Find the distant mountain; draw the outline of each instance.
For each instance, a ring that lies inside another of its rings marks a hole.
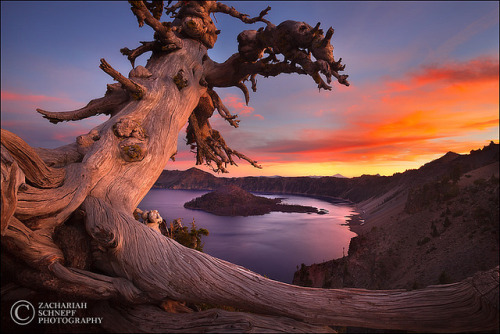
[[[164,170],[156,182],[154,186],[156,188],[181,189],[190,189],[211,190],[216,189],[224,183],[220,179],[209,173],[193,167],[185,171],[172,170],[170,171]]]
[[[215,190],[224,185],[236,185],[247,191],[283,194],[294,194],[336,197],[354,202],[360,215],[351,217],[350,228],[359,236],[352,238],[347,256],[318,264],[305,264],[295,273],[294,284],[329,288],[352,287],[374,289],[413,289],[433,284],[439,284],[459,281],[481,270],[491,269],[499,264],[499,145],[492,142],[487,146],[464,155],[451,152],[418,168],[389,176],[367,175],[351,178],[343,178],[334,176],[318,177],[248,177],[234,178],[218,177],[194,168],[184,171],[164,171],[154,186],[163,188]]]
[[[499,264],[499,145],[492,143],[482,149],[471,151],[467,156],[450,152],[418,169],[396,174],[389,178],[384,186],[384,192],[356,203],[360,215],[352,217],[351,229],[359,235],[351,239],[347,256],[322,263],[303,265],[294,275],[294,284],[316,287],[336,288],[351,287],[373,289],[416,289],[430,285],[456,282],[471,276],[478,271],[491,269]]]
[[[397,173],[391,176],[367,175],[351,178],[343,178],[335,176],[315,177],[241,177],[237,178],[219,177],[192,167],[186,171],[163,171],[154,187],[172,189],[188,189],[215,190],[226,184],[234,184],[245,190],[253,192],[264,192],[282,194],[294,194],[335,197],[357,202],[382,195],[397,187],[402,188],[410,188],[426,182],[438,179],[453,172],[461,174],[499,160],[498,159],[498,144],[491,143],[490,145],[478,150],[473,150],[470,154],[465,155],[449,152],[440,158],[430,162],[417,169],[408,170],[402,173]]]
[[[333,176],[333,177],[342,178],[348,178],[338,173],[334,175]]]

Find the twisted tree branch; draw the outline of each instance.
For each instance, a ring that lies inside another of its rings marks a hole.
[[[100,114],[110,115],[118,111],[125,102],[129,101],[130,96],[125,90],[115,85],[122,86],[119,84],[108,85],[106,93],[104,97],[92,100],[84,107],[78,110],[61,112],[53,112],[47,111],[37,108],[36,111],[42,114],[44,118],[48,119],[52,123],[56,124],[63,121],[74,121],[83,119]]]
[[[155,48],[159,48],[156,44],[158,43],[156,42],[143,42],[145,41],[139,43],[143,44],[142,45],[132,50],[128,49],[127,47],[120,49],[120,51],[123,55],[127,56],[128,59],[131,63],[132,67],[134,67],[135,61],[136,58],[141,55],[149,51],[153,51]]]
[[[29,182],[39,188],[54,188],[60,186],[64,181],[66,174],[65,169],[48,167],[31,146],[29,146],[26,142],[16,135],[4,129],[1,129],[1,142],[3,147],[5,147],[14,158],[17,163]]]
[[[164,45],[172,45],[172,48],[176,48],[178,49],[183,47],[182,40],[173,33],[171,24],[167,22],[165,24],[159,21],[159,19],[152,15],[150,11],[143,1],[128,1],[132,5],[131,9],[134,14],[137,18],[140,28],[146,23],[156,31],[155,39]]]
[[[227,119],[232,124],[238,124],[233,120],[235,116],[230,115],[228,111],[225,115],[226,109],[215,92],[209,90],[207,95],[201,98],[198,105],[190,116],[187,130],[187,143],[193,150],[196,149],[196,164],[199,165],[205,163],[209,166],[216,172],[228,173],[227,169],[225,168],[228,164],[233,165],[237,165],[231,156],[235,156],[240,159],[245,160],[257,168],[263,168],[253,160],[243,154],[228,147],[223,138],[218,131],[212,128],[208,120],[214,110],[214,103],[217,107],[222,109],[224,113],[223,117]],[[212,166],[212,162],[215,163],[216,166]]]
[[[212,12],[219,12],[227,14],[231,16],[239,19],[243,22],[248,24],[252,24],[258,22],[263,22],[267,24],[271,23],[267,20],[263,18],[268,13],[271,8],[269,5],[266,9],[262,10],[259,16],[253,18],[249,18],[247,14],[245,14],[241,13],[234,8],[235,7],[230,7],[222,3],[217,2],[215,8]]]
[[[240,120],[236,120],[237,116],[238,115],[232,115],[225,105],[224,105],[222,101],[216,92],[212,89],[207,89],[207,92],[211,98],[213,106],[217,109],[221,117],[222,117],[232,125],[233,127],[238,128]]]

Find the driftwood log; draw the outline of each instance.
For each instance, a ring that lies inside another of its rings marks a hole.
[[[204,163],[221,172],[238,157],[258,167],[257,162],[228,147],[220,133],[211,127],[209,120],[215,109],[233,126],[238,127],[238,119],[224,106],[214,88],[234,86],[241,89],[248,104],[249,92],[244,82],[248,80],[256,90],[256,75],[275,76],[284,73],[296,73],[311,76],[320,89],[330,90],[332,76],[341,84],[348,85],[347,76],[339,74],[345,67],[333,58],[332,27],[324,34],[318,24],[314,27],[302,22],[286,21],[276,26],[264,18],[269,7],[253,18],[216,1],[181,1],[165,9],[173,18],[173,22],[161,22],[163,2],[129,1],[141,27],[145,23],[154,29],[154,39],[132,50],[125,48],[120,51],[134,64],[135,58],[147,52],[152,52],[147,65],[134,67],[126,78],[102,58],[100,68],[119,83],[108,85],[105,96],[92,101],[82,109],[63,112],[38,111],[51,122],[74,121],[99,114],[110,115],[109,119],[72,143],[56,149],[32,148],[12,132],[1,130],[1,180],[2,210],[1,214],[2,270],[15,278],[17,283],[35,290],[52,291],[97,302],[95,309],[104,319],[103,327],[110,331],[145,331],[190,332],[194,331],[289,332],[330,332],[328,325],[438,332],[491,330],[498,329],[498,267],[459,283],[411,291],[372,291],[357,289],[330,290],[299,287],[270,280],[244,268],[182,246],[134,219],[133,213],[176,150],[178,133],[187,121],[187,142],[196,152],[196,164]],[[207,49],[214,47],[219,32],[209,16],[213,12],[226,13],[246,23],[263,22],[266,28],[243,31],[238,37],[238,52],[220,64],[208,58]],[[223,311],[218,309],[184,314],[169,314],[158,307],[167,300],[228,306],[253,313]]]

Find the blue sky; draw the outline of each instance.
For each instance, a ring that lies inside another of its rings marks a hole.
[[[266,18],[276,24],[288,19],[308,22],[311,26],[320,21],[324,30],[331,26],[336,30],[332,40],[335,58],[343,58],[351,86],[346,88],[335,84],[331,92],[319,91],[310,77],[284,74],[275,78],[258,78],[257,93],[251,92],[249,107],[244,106],[242,92],[233,88],[217,90],[228,107],[240,115],[240,128],[234,130],[217,117],[211,122],[223,135],[230,146],[256,159],[264,166],[263,170],[252,169],[244,162],[230,169],[231,175],[331,175],[339,173],[349,176],[378,173],[387,175],[410,168],[414,168],[451,150],[461,153],[486,145],[491,140],[498,142],[499,3],[475,1],[425,2],[333,2],[325,1],[263,2],[226,2],[250,16],[255,16],[269,4],[272,8]],[[101,116],[78,122],[51,124],[36,113],[35,108],[57,111],[76,109],[103,95],[111,78],[99,69],[99,59],[104,58],[121,73],[127,74],[131,70],[130,62],[118,51],[123,47],[136,48],[140,41],[152,40],[152,29],[147,26],[139,28],[127,2],[43,2],[1,1],[1,59],[2,127],[15,132],[33,146],[55,147],[69,143],[105,119]],[[213,21],[222,32],[209,56],[216,61],[223,61],[237,50],[236,35],[244,29],[258,29],[262,24],[247,25],[227,15],[215,14]],[[183,169],[194,166],[195,159],[180,134],[178,160],[166,167],[170,169]],[[144,54],[135,64],[144,65],[148,56]]]

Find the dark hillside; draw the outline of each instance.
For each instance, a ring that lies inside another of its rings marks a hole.
[[[360,219],[352,219],[351,229],[359,235],[352,239],[348,255],[344,258],[302,267],[296,274],[295,284],[322,287],[360,287],[373,289],[414,288],[435,284],[458,281],[473,274],[479,270],[486,270],[498,264],[499,244],[498,230],[499,208],[499,145],[492,142],[481,149],[473,150],[468,154],[449,153],[418,168],[389,176],[368,175],[352,178],[322,177],[257,177],[227,178],[217,177],[193,168],[184,172],[165,170],[156,185],[172,189],[216,189],[224,185],[236,185],[248,191],[282,194],[300,194],[314,196],[328,196],[351,200],[357,204]]]
[[[264,192],[282,194],[298,194],[336,197],[358,202],[383,195],[398,187],[402,189],[408,189],[421,184],[441,179],[444,175],[454,180],[467,172],[489,164],[499,160],[499,145],[492,143],[482,149],[474,150],[468,155],[462,155],[450,152],[439,158],[424,165],[418,169],[408,170],[402,173],[397,173],[391,176],[367,175],[351,178],[341,178],[330,176],[317,178],[313,177],[247,177],[235,178],[217,177],[207,172],[202,171],[196,168],[192,168],[186,171],[163,171],[154,187],[173,189],[191,189],[214,190],[225,184],[234,184],[248,191],[257,192]]]

